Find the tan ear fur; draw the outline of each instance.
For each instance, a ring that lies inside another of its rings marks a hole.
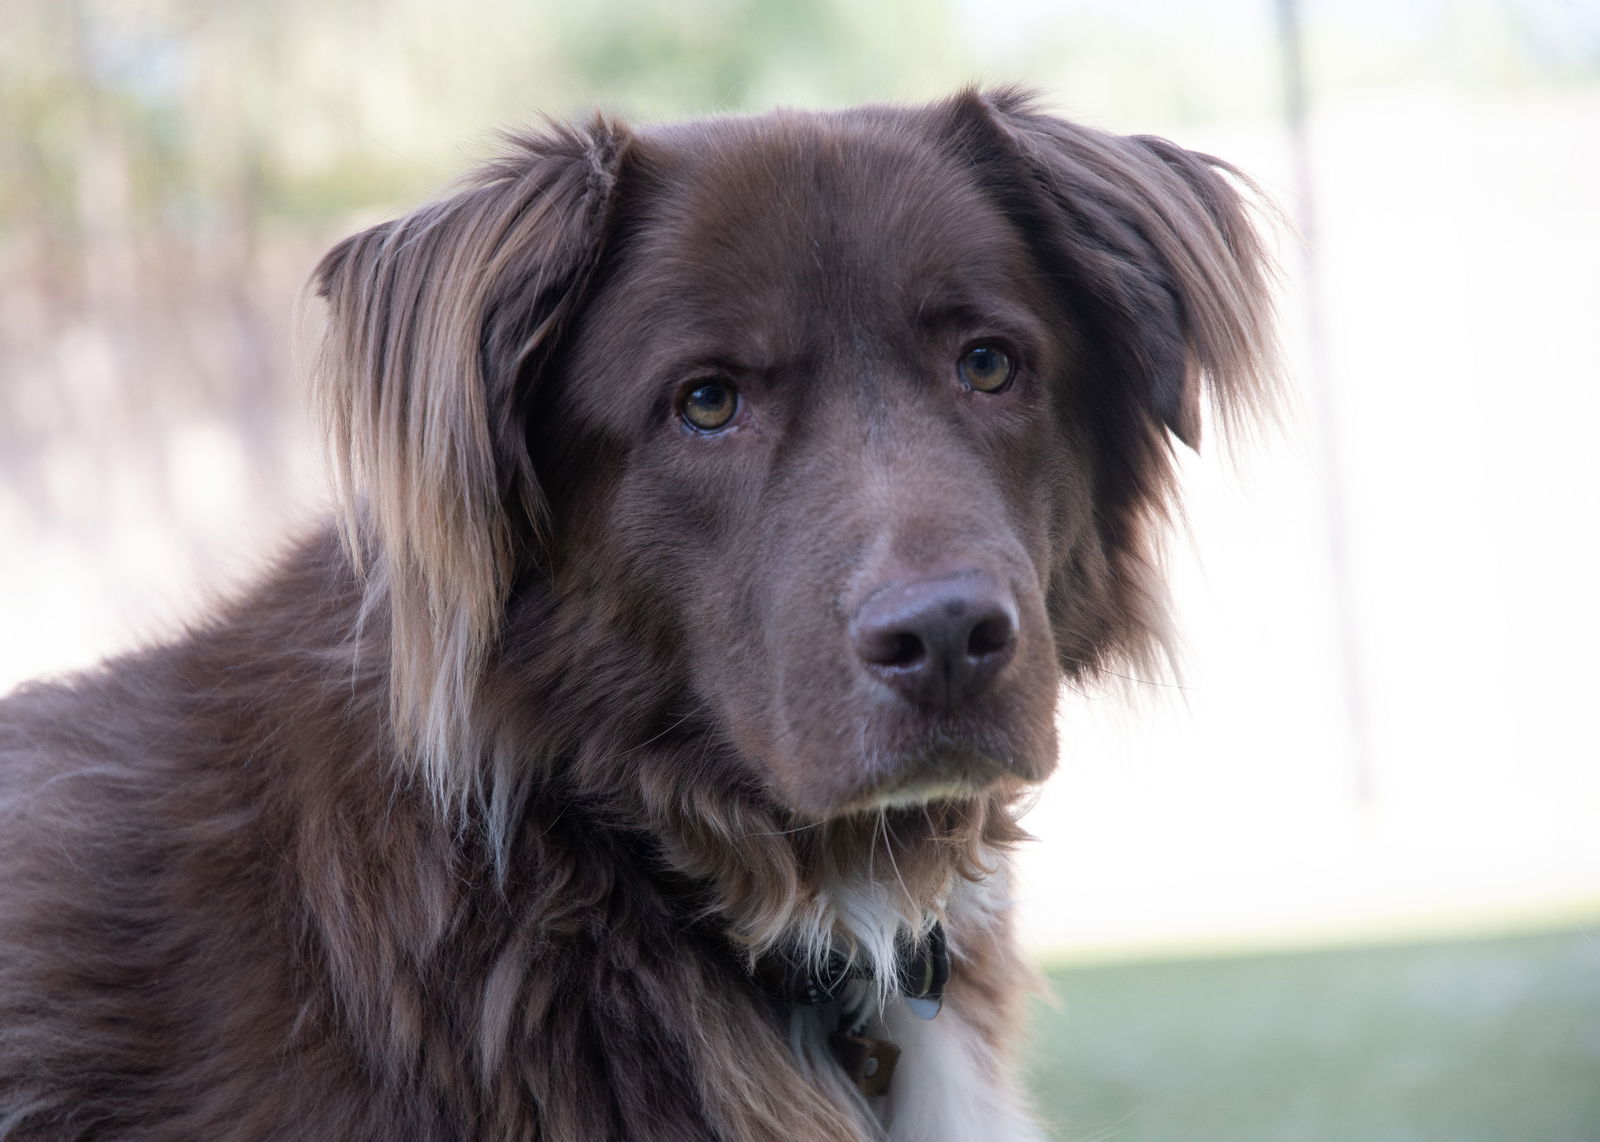
[[[457,194],[344,240],[324,257],[313,280],[329,308],[328,329],[314,373],[327,430],[347,545],[368,586],[364,615],[388,634],[392,723],[398,745],[415,761],[438,802],[459,807],[477,779],[482,744],[472,739],[474,696],[485,657],[499,623],[518,553],[543,537],[544,511],[516,412],[518,393],[576,305],[603,241],[626,135],[598,119],[586,130],[554,126],[541,133],[510,137],[506,154],[478,171]]]

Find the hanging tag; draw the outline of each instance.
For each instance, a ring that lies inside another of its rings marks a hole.
[[[849,1078],[864,1095],[875,1096],[887,1094],[901,1050],[894,1042],[835,1032],[829,1036],[829,1044],[838,1062]]]

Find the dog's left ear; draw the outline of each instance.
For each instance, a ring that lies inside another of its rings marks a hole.
[[[1200,444],[1202,393],[1224,428],[1237,428],[1265,412],[1274,353],[1270,291],[1271,265],[1235,180],[1249,185],[1231,165],[1151,136],[1116,136],[1042,114],[1027,92],[1004,89],[988,93],[967,92],[948,104],[948,133],[1023,229],[1093,345],[1113,358],[1106,364],[1133,393],[1102,394],[1107,397],[1135,396],[1159,422],[1192,448]]]
[[[328,302],[328,327],[315,374],[345,512],[345,537],[358,564],[368,564],[368,611],[387,619],[391,636],[390,702],[398,742],[421,759],[436,795],[453,800],[463,776],[448,769],[473,765],[473,743],[466,741],[478,673],[498,626],[517,561],[542,544],[546,510],[527,451],[525,411],[540,363],[579,306],[604,242],[627,136],[620,127],[598,119],[587,128],[554,126],[542,133],[511,137],[505,156],[478,171],[458,194],[344,240],[326,255],[314,274],[315,289]]]

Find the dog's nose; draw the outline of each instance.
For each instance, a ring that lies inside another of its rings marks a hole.
[[[892,583],[870,594],[854,614],[849,631],[853,646],[869,673],[917,705],[954,707],[985,691],[1012,655],[1017,631],[1017,609],[1012,593],[992,576],[980,571],[963,571],[939,577]]]

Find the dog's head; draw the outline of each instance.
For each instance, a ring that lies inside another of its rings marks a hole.
[[[458,759],[482,752],[486,677],[502,712],[537,700],[555,720],[633,719],[646,737],[668,716],[702,727],[724,779],[807,819],[967,798],[1040,780],[1054,767],[1058,679],[1149,653],[1161,624],[1149,536],[1171,482],[1171,438],[1197,444],[1204,393],[1227,421],[1251,410],[1261,383],[1266,311],[1261,250],[1222,165],[1157,139],[1108,136],[1037,113],[1024,96],[966,94],[934,107],[723,119],[635,132],[604,122],[524,137],[458,195],[348,240],[318,270],[333,316],[322,379],[346,475],[367,488],[357,547],[372,551],[392,633],[396,726],[447,796],[465,785]]]

